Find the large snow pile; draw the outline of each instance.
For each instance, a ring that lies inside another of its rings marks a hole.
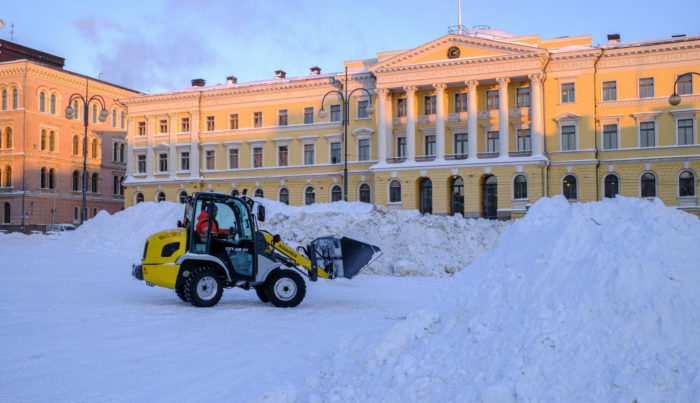
[[[324,363],[320,378],[309,378],[309,386],[317,391],[311,398],[322,401],[663,401],[695,401],[700,395],[700,244],[700,222],[696,217],[665,206],[661,202],[619,197],[595,203],[570,205],[563,197],[539,200],[525,217],[506,229],[497,247],[453,278],[432,307],[412,314],[379,339],[357,338],[346,340],[335,355]]]

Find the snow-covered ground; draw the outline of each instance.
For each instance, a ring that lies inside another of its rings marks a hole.
[[[213,308],[197,309],[181,302],[171,290],[148,287],[130,277],[131,264],[140,260],[146,235],[172,226],[182,215],[182,206],[171,203],[144,203],[111,216],[103,212],[76,231],[59,236],[0,234],[0,323],[0,401],[181,401],[352,402],[579,401],[697,401],[700,391],[700,220],[655,201],[621,198],[596,203],[571,205],[557,197],[538,201],[525,218],[510,224],[421,215],[357,203],[337,203],[294,208],[267,201],[268,219],[264,227],[294,246],[327,234],[345,235],[380,245],[385,254],[365,273],[351,279],[322,280],[308,285],[307,297],[298,308],[282,309],[260,303],[253,292],[227,289],[221,302]]]

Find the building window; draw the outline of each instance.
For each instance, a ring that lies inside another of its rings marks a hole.
[[[694,124],[693,119],[678,119],[678,139],[679,145],[689,145],[694,144],[693,133],[694,135]]]
[[[486,91],[486,109],[488,110],[492,110],[499,109],[499,93],[496,89],[491,91]]]
[[[331,150],[331,164],[338,164],[342,162],[341,151],[341,143],[339,142],[332,142],[330,146]]]
[[[40,92],[39,97],[39,112],[45,112],[45,94],[44,92]]]
[[[55,189],[56,172],[53,168],[49,170],[48,183],[49,190],[50,189]]]
[[[487,134],[487,152],[490,153],[495,153],[499,152],[499,132],[497,131],[488,131]]]
[[[436,136],[434,135],[429,135],[425,136],[425,155],[428,156],[434,156],[436,153]]]
[[[7,90],[3,90],[2,93],[2,110],[7,110],[7,104],[8,106],[7,99]]]
[[[168,123],[167,119],[160,119],[159,122],[159,133],[163,134],[167,134],[168,132]]]
[[[574,103],[575,101],[575,84],[573,83],[563,83],[561,86],[561,103]]]
[[[617,100],[616,81],[606,81],[608,82],[603,82],[603,101],[613,101]]]
[[[6,166],[5,170],[4,183],[4,187],[12,187],[12,169],[10,166]]]
[[[12,134],[12,129],[8,127],[5,131],[5,148],[9,149],[13,147]]]
[[[190,118],[188,117],[183,117],[180,122],[181,124],[181,130],[180,130],[182,133],[186,133],[190,132]]]
[[[314,114],[313,116],[314,108],[312,107],[305,107],[304,110],[304,124],[313,124],[314,120]]]
[[[617,132],[618,129],[616,124],[611,125],[603,125],[603,149],[606,150],[618,149]]]
[[[161,202],[166,201],[166,197],[164,193],[165,192],[159,192],[157,195],[157,202]]]
[[[436,112],[436,96],[432,95],[434,96],[425,96],[424,99],[424,114],[426,115],[435,114]]]
[[[94,138],[92,142],[91,153],[91,157],[93,158],[97,158],[98,156],[98,141],[95,139]]]
[[[75,135],[74,137],[73,135],[72,150],[73,155],[79,155],[79,140],[77,135]]]
[[[307,187],[305,190],[305,205],[310,205],[315,203],[315,191],[313,187]]]
[[[114,108],[112,111],[112,127],[115,128],[116,128],[116,111]]]
[[[390,182],[389,191],[389,202],[392,203],[398,203],[402,201],[401,198],[401,185],[400,181],[395,179]]]
[[[180,170],[183,171],[189,171],[190,169],[190,152],[188,151],[182,151],[180,154]]]
[[[685,95],[693,93],[692,84],[692,74],[686,74],[679,77],[676,86],[676,90],[678,95]]]
[[[97,173],[93,173],[91,179],[91,189],[93,193],[98,193],[98,175]]]
[[[339,104],[334,104],[330,106],[330,121],[332,122],[336,122],[341,121],[341,105]]]
[[[367,108],[369,104],[369,101],[365,100],[358,102],[358,119],[368,119],[369,117],[369,113],[367,112]]]
[[[115,175],[114,177],[113,175],[113,195],[118,195],[119,189],[119,177]]]
[[[428,178],[424,178],[420,181],[419,190],[419,212],[422,214],[432,214],[432,181]]]
[[[332,187],[331,194],[331,200],[332,202],[341,201],[343,196],[341,187],[339,185],[335,185]]]
[[[73,118],[76,120],[80,119],[79,116],[83,116],[79,114],[79,105],[78,100],[74,100],[73,108],[75,112]]]
[[[255,168],[259,168],[263,166],[263,147],[256,147],[254,148],[253,149],[253,167]]]
[[[125,162],[124,157],[125,149],[126,145],[122,143],[119,147],[119,162]]]
[[[404,96],[404,98],[398,98],[397,101],[397,116],[400,117],[406,116],[407,108],[407,100]]]
[[[115,143],[117,142],[113,143],[113,162],[117,162],[118,160],[118,155],[119,143]]]
[[[522,151],[527,152],[531,151],[531,135],[529,129],[517,129],[517,141],[518,151]]]
[[[566,199],[571,200],[577,200],[577,180],[575,176],[571,175],[566,175],[563,180],[563,194]]]
[[[79,171],[74,171],[72,175],[72,188],[70,188],[74,191],[78,191],[79,189],[79,182],[80,176],[78,172]]]
[[[641,122],[639,127],[640,133],[640,147],[655,147],[655,122]]]
[[[358,160],[361,161],[369,161],[370,159],[370,140],[368,139],[360,139],[358,143]]]
[[[407,143],[406,137],[397,137],[397,157],[402,158],[406,157],[406,153]]]
[[[288,124],[288,113],[287,109],[283,109],[278,112],[278,125],[281,126],[287,126]]]
[[[54,150],[55,152],[55,132],[53,131],[52,130],[49,134],[49,151],[53,152]]]
[[[14,109],[18,109],[18,91],[17,89],[13,89],[12,94],[12,108]]]
[[[42,167],[40,171],[40,188],[42,189],[46,188],[47,171],[45,167]]]
[[[141,154],[137,156],[137,161],[138,173],[142,173],[140,174],[146,173],[146,156]]]
[[[516,89],[516,103],[517,107],[521,108],[522,107],[529,107],[530,105],[530,87],[522,87]]]
[[[466,157],[468,154],[468,133],[457,133],[454,138],[455,146],[455,150],[454,148],[455,154],[459,157]]]
[[[517,175],[514,179],[514,199],[518,200],[521,199],[528,199],[527,188],[527,178],[523,175]]]
[[[234,113],[229,115],[229,126],[230,130],[238,130],[239,128],[239,117],[238,113]]]
[[[468,107],[467,104],[467,93],[455,93],[455,112],[457,113],[462,112],[466,112]]]
[[[41,151],[45,151],[46,149],[46,130],[42,129],[40,137],[40,147]]]
[[[206,169],[209,170],[214,170],[215,168],[215,150],[206,150],[205,155]]]
[[[254,112],[253,119],[253,127],[255,128],[259,128],[263,127],[263,114],[260,110],[259,112]]]
[[[120,184],[119,195],[122,196],[124,195],[124,187],[123,183],[124,181],[124,177],[120,177]]]
[[[158,156],[158,160],[159,172],[167,172],[168,170],[168,154],[166,153],[159,153]]]
[[[307,165],[313,165],[314,163],[314,144],[304,144],[303,151],[304,149],[304,164]]]
[[[262,189],[261,188],[257,188],[254,193],[254,197],[260,198],[264,198],[264,193]]]
[[[228,168],[231,169],[237,169],[239,166],[239,149],[237,148],[230,148],[228,151]]]
[[[144,197],[142,193],[137,193],[135,197],[135,202],[136,204],[140,203],[144,201]]]
[[[286,188],[282,188],[279,192],[279,201],[284,204],[289,205],[289,190]]]
[[[78,221],[79,219],[79,214],[80,210],[78,206],[75,206],[74,209],[74,221]]]
[[[215,129],[215,116],[207,116],[206,119],[206,130],[209,131],[214,131]]]
[[[121,111],[120,114],[120,128],[123,129],[124,129],[125,125],[125,115],[123,111]]]
[[[571,151],[576,150],[576,126],[572,125],[568,125],[564,126],[561,126],[562,147],[562,151]]]
[[[683,197],[688,196],[690,197],[695,196],[695,177],[693,173],[689,171],[682,171],[679,176],[679,196]]]
[[[641,180],[641,197],[656,197],[656,178],[654,174],[647,172],[642,175]]]
[[[639,80],[639,98],[645,98],[654,97],[654,78],[643,78]]]
[[[97,106],[98,105],[94,104],[92,106],[92,123],[95,124],[97,123]]]
[[[55,94],[51,94],[50,97],[50,107],[49,109],[50,113],[55,115],[56,113],[56,98]]]
[[[370,186],[367,184],[361,184],[359,190],[359,200],[360,202],[369,203],[371,202],[371,195]]]
[[[142,136],[146,135],[146,122],[144,121],[139,121],[137,125],[137,132],[139,136]]]
[[[286,145],[280,145],[278,148],[278,166],[288,166],[288,146]]]
[[[10,224],[11,208],[9,201],[4,203],[3,216],[3,223],[6,224]]]
[[[178,196],[178,202],[182,204],[186,203],[187,201],[187,196],[188,196],[186,192],[185,191],[181,191]]]
[[[614,174],[610,174],[605,177],[604,182],[604,196],[607,198],[614,198],[619,192],[619,182],[618,177]]]

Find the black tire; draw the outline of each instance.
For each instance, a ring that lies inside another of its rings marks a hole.
[[[261,302],[265,303],[269,302],[269,300],[265,292],[265,290],[264,286],[260,285],[261,286],[256,286],[254,287],[257,295]]]
[[[179,285],[176,285],[175,290],[176,294],[182,301],[186,302],[190,302],[185,294],[185,285],[186,281],[182,280]]]
[[[265,294],[271,303],[276,306],[285,308],[290,307],[295,307],[301,303],[305,296],[306,289],[304,280],[298,272],[288,269],[280,269],[272,272],[268,277],[264,285]]]
[[[222,296],[223,291],[222,282],[216,271],[212,267],[202,266],[192,271],[185,281],[184,290],[185,299],[197,307],[210,307],[216,305]]]

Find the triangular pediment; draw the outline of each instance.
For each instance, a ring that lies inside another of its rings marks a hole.
[[[373,71],[380,70],[387,68],[391,68],[440,62],[462,61],[466,59],[490,59],[502,57],[514,57],[529,55],[539,55],[547,52],[543,49],[532,45],[460,35],[450,34],[426,44],[391,56],[380,61],[369,69]]]

